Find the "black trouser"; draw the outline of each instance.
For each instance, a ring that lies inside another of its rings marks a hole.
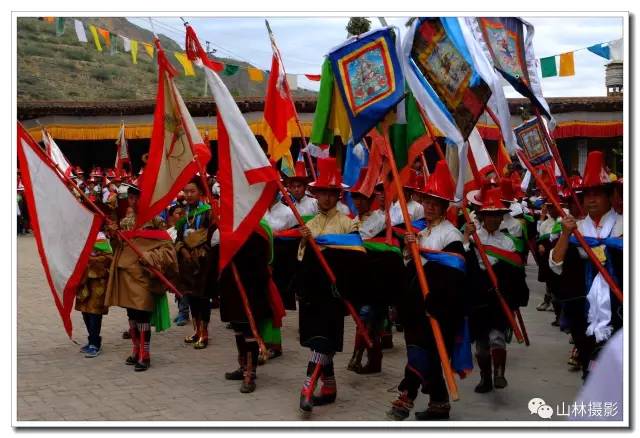
[[[200,320],[207,324],[210,322],[211,308],[210,301],[208,297],[201,297],[190,295],[188,301],[191,312],[192,319],[196,320]]]
[[[90,313],[82,312],[84,322],[87,329],[88,335],[88,343],[100,349],[101,345],[101,335],[100,337],[102,318],[102,314],[94,314]]]
[[[137,322],[144,323],[149,323],[151,318],[152,312],[141,310],[127,308],[126,310],[128,319],[133,320]]]
[[[578,353],[578,361],[581,366],[583,373],[582,378],[585,379],[588,373],[588,367],[593,355],[595,347],[595,337],[586,335],[587,323],[586,299],[582,297],[580,298],[568,300],[563,303],[563,308],[564,314],[569,323],[569,328],[576,348]]]
[[[252,371],[254,374],[258,364],[259,345],[251,330],[250,326],[248,322],[232,321],[231,324],[234,331],[235,338],[239,359],[241,367],[243,363],[247,366],[247,353],[250,353],[251,367]]]

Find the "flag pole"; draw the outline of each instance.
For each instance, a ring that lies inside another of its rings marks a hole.
[[[457,385],[454,378],[449,358],[440,326],[437,320],[429,314],[427,315],[433,334],[444,375],[451,398],[455,401],[459,400]],[[408,209],[396,163],[392,153],[388,135],[388,127],[384,125],[383,141],[393,178],[393,182],[397,191],[398,199],[404,221],[407,227],[407,231],[411,230],[411,220]],[[416,268],[419,283],[424,299],[429,293],[429,288],[422,264],[417,242],[411,242],[409,246]],[[376,135],[381,135],[374,130],[371,131]]]
[[[623,303],[623,293],[619,287],[586,242],[581,232],[576,227],[572,232],[586,253],[593,264],[608,284],[611,290],[620,303]],[[560,204],[541,177],[536,173],[534,168],[522,150],[518,150],[518,155],[535,179],[539,188],[541,188],[547,197],[553,204],[563,218],[568,216]]]
[[[275,37],[272,32],[268,20],[265,19],[265,24],[267,28],[273,51],[277,58],[285,76],[286,89],[288,96],[292,103],[296,124],[298,128],[303,146],[303,151],[309,165],[314,181],[318,178],[310,155],[307,149],[308,145],[300,122],[298,113],[286,79],[286,70],[278,47],[275,41]],[[273,72],[269,73],[273,75]]]
[[[523,335],[514,318],[514,313],[510,308],[506,300],[499,289],[497,277],[489,260],[484,247],[476,231],[473,231],[472,236],[476,247],[493,286],[501,308],[516,336],[518,343],[522,343],[524,339]],[[472,222],[466,207],[467,207],[467,202],[464,198],[462,207],[462,211],[464,215],[467,226],[473,223]]]
[[[357,330],[363,337],[368,348],[372,348],[373,345],[369,336],[366,328],[352,304],[345,298],[338,294],[340,298],[355,322]],[[311,247],[334,288],[334,292],[337,292],[336,285],[336,277],[323,255],[316,241],[311,236],[307,241]],[[276,178],[276,182],[280,191],[282,194],[286,204],[289,206],[300,226],[305,226],[304,220],[303,220],[294,203],[279,178]]]
[[[109,220],[103,211],[92,201],[87,197],[83,190],[81,190],[75,182],[65,175],[46,153],[43,155],[50,166],[57,171],[58,175],[69,185],[73,187],[87,204],[94,210],[94,213],[99,215],[103,221]],[[143,262],[143,266],[153,274],[172,292],[178,297],[182,297],[183,295],[161,272],[154,267]],[[115,230],[117,235],[130,246],[133,251],[143,260],[143,254],[137,246],[119,230]]]

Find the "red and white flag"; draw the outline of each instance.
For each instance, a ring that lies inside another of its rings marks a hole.
[[[49,132],[42,128],[42,140],[45,146],[46,153],[57,166],[65,176],[71,176],[73,169],[49,133]]]
[[[117,148],[117,152],[114,169],[115,169],[117,175],[121,177],[124,167],[124,163],[129,163],[130,166],[130,160],[128,148],[128,144],[125,135],[125,127],[123,122],[118,137],[116,141]]]
[[[35,238],[47,281],[52,292],[55,304],[61,317],[68,336],[72,335],[71,315],[77,288],[87,265],[89,256],[102,223],[102,217],[89,210],[77,200],[52,162],[23,127],[18,122],[17,150],[26,201]]]
[[[144,169],[144,176],[140,185],[141,194],[138,207],[137,226],[140,226],[151,219],[169,204],[198,171],[200,167],[204,168],[211,157],[210,149],[204,142],[174,82],[173,78],[177,73],[166,57],[164,51],[156,39],[159,72],[156,105],[148,160]]]
[[[494,165],[483,141],[477,129],[475,127],[470,134],[467,142],[460,148],[447,148],[446,156],[446,160],[453,176],[457,179],[456,198],[461,199],[463,195],[472,190],[479,189],[487,175],[492,172],[498,174]]]
[[[226,266],[251,234],[270,205],[277,190],[276,180],[278,176],[241,113],[231,94],[220,78],[209,65],[207,57],[191,27],[187,25],[187,38],[186,45],[188,58],[204,68],[206,80],[216,103],[218,136],[218,155],[219,163],[218,180],[220,184],[220,271]]]
[[[288,154],[290,158],[291,136],[288,129],[289,124],[295,120],[296,113],[287,78],[274,38],[267,20],[265,20],[272,46],[273,51],[271,68],[265,97],[264,112],[265,131],[264,136],[268,146],[268,151],[272,160],[277,161]]]

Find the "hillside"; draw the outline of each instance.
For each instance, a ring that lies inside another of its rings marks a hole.
[[[85,26],[89,43],[82,43],[77,40],[72,19],[65,20],[65,33],[56,37],[55,25],[34,17],[17,19],[17,102],[40,101],[93,101],[155,99],[157,75],[156,60],[149,57],[141,45],[138,50],[137,65],[132,63],[131,54],[123,51],[122,40],[118,39],[115,54],[103,46],[103,52],[98,52],[94,46],[90,32]],[[93,24],[140,41],[150,42],[153,36],[151,32],[138,26],[121,17],[95,18],[81,18],[87,24]],[[234,76],[221,76],[234,97],[263,97],[266,85],[266,74],[264,82],[254,82],[249,80],[246,70],[240,69]],[[196,77],[179,76],[176,80],[179,89],[184,98],[203,97],[205,76],[196,68]],[[180,46],[173,40],[161,34],[160,40],[172,63],[181,74],[183,70],[171,51],[181,51]],[[245,67],[250,64],[234,59],[214,58],[221,61]],[[315,92],[308,90],[295,90],[294,97],[313,96]]]

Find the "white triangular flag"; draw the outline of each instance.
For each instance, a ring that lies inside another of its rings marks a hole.
[[[84,43],[88,42],[88,41],[84,27],[83,23],[79,20],[74,20],[76,34],[79,41]]]
[[[130,39],[124,36],[120,36],[122,37],[124,50],[126,52],[130,52],[131,50],[131,43]]]

